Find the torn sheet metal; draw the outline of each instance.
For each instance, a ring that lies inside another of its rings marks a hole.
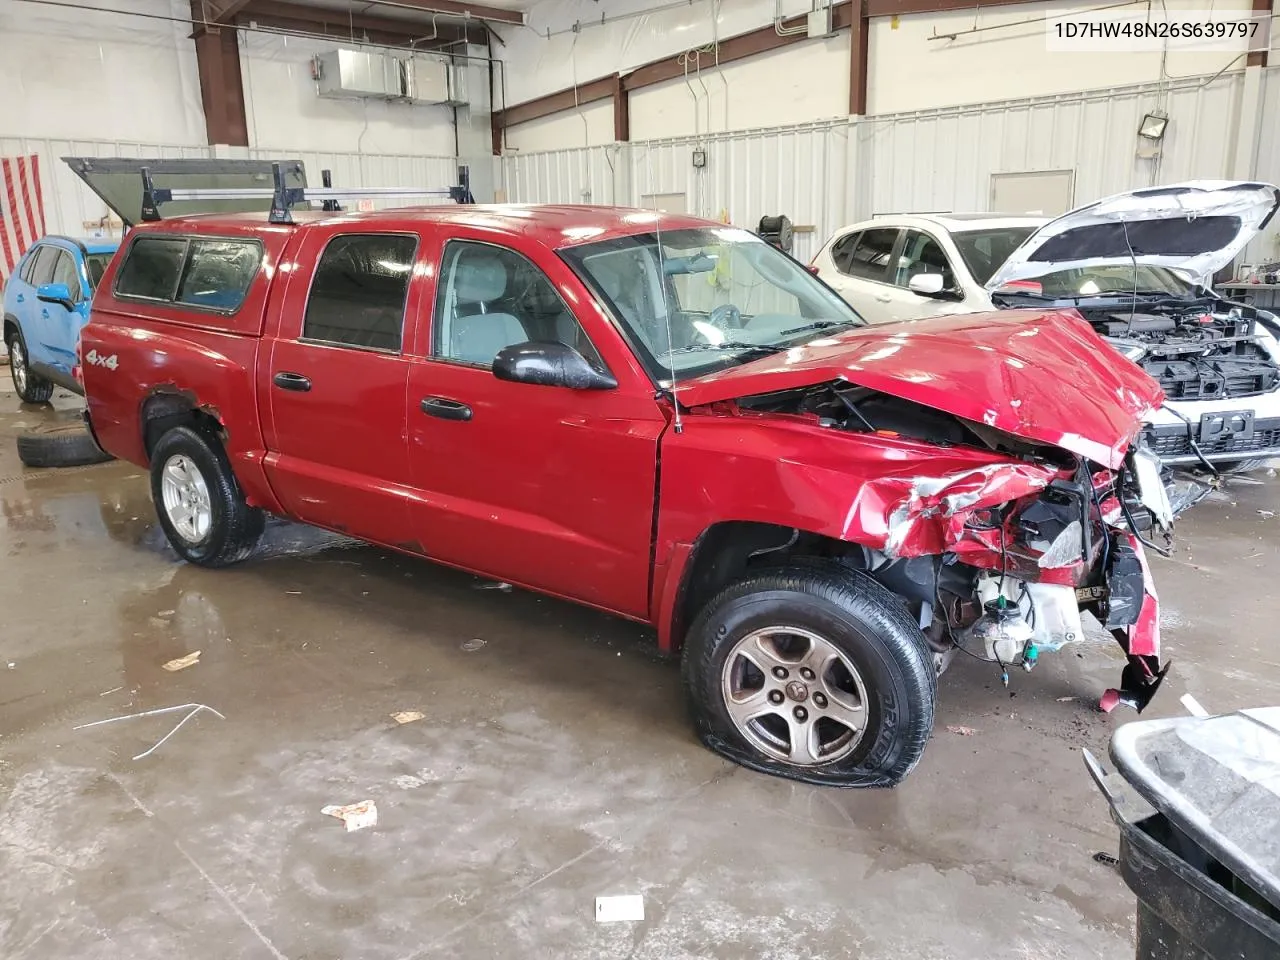
[[[845,538],[865,542],[892,557],[935,555],[949,551],[967,553],[965,524],[975,511],[1028,497],[1040,492],[1061,472],[1052,467],[1006,461],[969,468],[939,477],[882,477],[860,487],[846,517]],[[1000,547],[980,539],[969,540],[983,554]]]

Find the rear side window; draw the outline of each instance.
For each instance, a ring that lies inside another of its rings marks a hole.
[[[417,244],[416,236],[388,235],[341,235],[330,240],[321,257],[311,286],[302,333],[304,339],[379,350],[396,351],[400,350],[407,295]]]
[[[234,311],[240,307],[261,260],[261,248],[254,242],[219,240],[192,240],[188,257],[188,261],[176,299],[180,303],[223,311]]]
[[[166,237],[140,237],[131,246],[117,276],[115,290],[117,296],[176,302],[183,305],[229,313],[235,312],[241,305],[262,260],[262,246],[253,240],[189,239]]]
[[[187,240],[164,237],[140,237],[132,244],[120,269],[115,284],[115,291],[118,296],[167,301],[173,299],[183,266],[187,245]]]
[[[855,247],[861,235],[859,232],[844,235],[833,244],[830,250],[831,259],[839,271],[843,273],[849,273],[849,264]]]
[[[889,279],[886,275],[891,253],[897,240],[898,232],[896,228],[887,229],[879,228],[864,231],[842,271],[856,277],[885,282]]]

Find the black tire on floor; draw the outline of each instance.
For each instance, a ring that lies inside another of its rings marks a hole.
[[[79,466],[110,461],[113,457],[101,449],[83,423],[74,421],[37,427],[17,437],[16,444],[19,457],[25,465],[38,468]]]
[[[152,452],[150,469],[151,491],[160,525],[173,548],[183,559],[202,566],[214,568],[232,565],[250,556],[263,532],[266,518],[262,510],[247,505],[224,451],[216,440],[208,439],[193,429],[184,426],[174,428],[163,435]],[[162,479],[164,469],[171,460],[180,456],[189,459],[196,467],[208,490],[211,520],[207,534],[197,542],[186,540],[176,529],[164,506]]]
[[[690,629],[681,657],[684,686],[697,731],[704,744],[716,753],[757,771],[817,784],[847,787],[891,786],[901,781],[918,763],[933,729],[937,676],[926,641],[904,604],[884,587],[859,572],[820,562],[761,571],[730,585],[703,608]],[[852,753],[826,763],[803,766],[774,758],[747,739],[728,714],[722,683],[726,661],[737,642],[760,628],[783,625],[810,631],[837,648],[856,667],[866,691],[866,726]]]
[[[11,377],[15,390],[23,402],[35,404],[47,403],[52,396],[55,386],[52,382],[44,379],[32,373],[29,368],[29,356],[21,331],[15,327],[6,338],[6,346],[8,351]]]

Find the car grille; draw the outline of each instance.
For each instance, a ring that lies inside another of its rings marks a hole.
[[[1242,398],[1268,393],[1280,386],[1280,371],[1271,362],[1232,358],[1213,361],[1151,360],[1143,365],[1146,372],[1158,381],[1168,400],[1208,400],[1220,398]]]
[[[1255,453],[1280,448],[1280,419],[1255,420],[1253,434],[1247,439],[1224,436],[1198,444],[1204,456],[1239,455],[1245,456]],[[1192,448],[1187,427],[1180,425],[1148,427],[1145,433],[1146,444],[1155,453],[1162,458],[1195,457],[1195,452]],[[1195,426],[1191,430],[1194,437]]]

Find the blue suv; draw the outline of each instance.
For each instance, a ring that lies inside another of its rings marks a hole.
[[[82,394],[84,392],[73,372],[81,329],[88,320],[92,293],[121,241],[112,239],[77,240],[59,236],[46,236],[30,248],[16,266],[4,289],[3,339],[8,350],[13,384],[22,401],[30,403],[48,402],[56,385]]]

